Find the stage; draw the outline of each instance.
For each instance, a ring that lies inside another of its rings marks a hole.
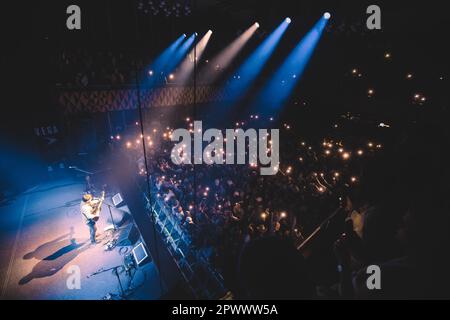
[[[86,277],[101,268],[107,269],[122,264],[124,251],[131,250],[131,247],[116,247],[110,251],[105,251],[102,243],[92,246],[89,242],[89,230],[82,220],[79,210],[80,199],[85,186],[81,182],[70,179],[63,179],[40,184],[0,205],[0,269],[1,299],[83,299],[94,300],[101,299],[109,293],[117,294],[121,291],[116,277],[110,270],[88,278]],[[137,269],[131,287],[139,287],[130,295],[129,299],[158,299],[161,295],[159,288],[159,276],[152,261]],[[106,220],[109,211],[104,207],[98,224],[97,239],[105,238],[104,228],[110,224]],[[80,271],[80,288],[69,289],[66,283],[78,266]],[[130,279],[122,272],[120,277],[123,287],[127,288]]]

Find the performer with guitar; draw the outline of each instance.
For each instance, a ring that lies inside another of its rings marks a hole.
[[[96,224],[99,218],[100,213],[105,196],[105,191],[103,191],[101,198],[95,198],[90,194],[88,193],[83,196],[82,201],[80,205],[80,211],[84,221],[87,225],[89,227],[91,244],[96,244],[98,243],[95,238],[97,229]]]

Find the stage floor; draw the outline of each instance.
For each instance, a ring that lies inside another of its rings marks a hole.
[[[89,242],[89,230],[82,220],[79,210],[80,201],[84,185],[76,181],[67,179],[40,184],[23,193],[0,207],[0,273],[1,299],[101,299],[108,293],[119,293],[119,284],[115,275],[110,271],[87,278],[88,275],[102,268],[108,268],[122,264],[123,258],[118,249],[130,247],[117,247],[110,251],[105,251],[102,244],[91,246]],[[134,278],[132,284],[140,287],[128,298],[133,299],[158,299],[160,295],[158,271],[151,262],[138,269]],[[81,274],[80,289],[69,289],[66,282],[78,266]],[[98,238],[103,238],[103,228],[109,224],[101,217],[98,223]],[[129,279],[124,272],[119,276],[125,288],[129,284]],[[107,215],[107,209],[103,207],[102,214]]]

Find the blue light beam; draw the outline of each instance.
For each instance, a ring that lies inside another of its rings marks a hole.
[[[267,37],[245,61],[233,75],[232,75],[224,89],[227,96],[232,101],[238,101],[249,88],[260,72],[262,71],[263,67],[274,51],[290,23],[285,18],[282,23]]]
[[[179,47],[168,62],[164,68],[164,72],[167,74],[173,71],[181,62],[186,56],[190,48],[194,42],[197,35],[197,33],[194,33]]]
[[[164,72],[165,67],[175,53],[177,49],[186,37],[186,35],[184,34],[178,38],[158,56],[150,65],[147,72],[149,78],[143,82],[147,85],[153,85],[159,81],[162,72]]]
[[[322,33],[328,21],[327,17],[323,16],[314,26],[302,39],[289,55],[273,76],[263,88],[256,99],[253,109],[257,108],[263,112],[263,113],[268,112],[268,113],[279,110],[287,100],[301,77],[320,39]]]

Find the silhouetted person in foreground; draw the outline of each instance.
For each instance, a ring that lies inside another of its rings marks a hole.
[[[377,201],[376,209],[365,220],[362,235],[362,241],[366,256],[366,266],[354,273],[349,272],[340,280],[345,297],[390,299],[395,298],[450,298],[450,203],[448,193],[448,184],[450,180],[449,155],[447,148],[449,137],[447,130],[440,130],[436,125],[426,125],[409,132],[405,138],[397,147],[391,161],[385,169],[391,172],[390,177],[384,183],[389,192]],[[348,271],[350,259],[354,252],[348,234],[335,244],[338,260]],[[367,275],[365,267],[371,264],[379,265],[381,272],[381,290],[368,290],[366,283]],[[395,246],[400,248],[396,256],[388,258],[374,253],[387,251]],[[386,227],[396,226],[395,239],[386,233]],[[372,241],[375,236],[382,241]]]
[[[254,240],[244,246],[239,263],[239,276],[242,287],[243,294],[242,298],[247,299],[306,299],[314,297],[314,286],[310,280],[309,273],[302,255],[296,249],[291,241],[276,237],[268,237]]]

